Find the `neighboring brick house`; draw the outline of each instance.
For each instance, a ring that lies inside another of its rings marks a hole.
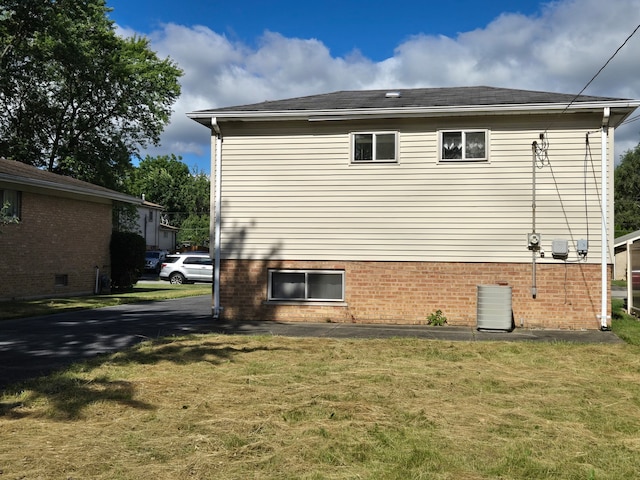
[[[482,287],[501,285],[511,292],[502,305],[509,309],[508,327],[588,329],[606,328],[609,324],[613,229],[613,132],[640,104],[635,100],[482,87],[348,91],[192,112],[188,116],[210,129],[212,137],[212,240],[215,261],[213,315],[235,320],[425,323],[428,315],[440,309],[452,325],[479,325]]]
[[[109,246],[112,230],[112,206],[114,202],[140,204],[140,199],[72,178],[50,173],[22,163],[0,158],[0,201],[10,201],[12,213],[19,218],[19,223],[0,226],[0,250],[2,254],[0,265],[0,300],[91,294],[96,288],[96,273],[110,274]]]

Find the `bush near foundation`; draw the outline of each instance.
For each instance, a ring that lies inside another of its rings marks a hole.
[[[140,276],[144,268],[145,262],[146,243],[143,237],[137,234],[129,232],[113,232],[110,244],[111,266],[111,271],[112,279],[111,283],[112,289],[121,290],[131,289],[135,284]]]

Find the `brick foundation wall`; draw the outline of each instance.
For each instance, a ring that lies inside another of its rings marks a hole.
[[[101,204],[80,200],[23,192],[22,196],[21,223],[1,226],[0,243],[3,259],[0,263],[0,300],[89,294],[95,290],[95,265],[104,273],[109,273],[110,260],[109,245],[112,227],[112,208],[110,204]],[[68,286],[55,286],[56,275],[67,275]]]
[[[221,266],[221,283],[220,296],[224,319],[241,321],[260,320],[416,324],[425,324],[427,316],[439,309],[446,317],[450,325],[476,326],[477,285],[503,284],[512,287],[512,310],[516,327],[559,329],[600,329],[600,265],[586,264],[537,264],[537,298],[531,296],[532,264],[490,263],[422,262],[266,261],[223,260]],[[340,269],[345,271],[346,305],[287,305],[266,303],[268,268],[315,269]],[[610,316],[610,298],[607,303]]]

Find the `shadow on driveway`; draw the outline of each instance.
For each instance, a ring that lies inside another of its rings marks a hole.
[[[162,337],[212,332],[211,295],[205,295],[164,301],[132,304],[97,309],[77,311],[32,318],[4,321],[0,323],[0,389],[9,384],[49,373],[64,366],[102,354],[115,352],[132,346],[143,341]]]
[[[75,362],[122,350],[146,340],[172,336],[209,333],[252,335],[279,335],[297,337],[366,338],[412,337],[437,340],[458,341],[556,341],[586,343],[624,343],[614,333],[595,330],[589,331],[572,331],[516,329],[511,332],[481,332],[471,327],[408,325],[313,323],[286,323],[271,321],[245,322],[229,322],[215,321],[211,316],[211,295],[204,295],[164,301],[124,305],[93,310],[86,310],[33,318],[4,321],[0,323],[0,389],[10,384],[43,375]]]

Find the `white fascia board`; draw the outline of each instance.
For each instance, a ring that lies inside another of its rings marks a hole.
[[[584,102],[574,103],[569,106],[565,103],[557,104],[541,103],[543,104],[483,105],[433,107],[406,107],[379,109],[373,108],[348,109],[262,111],[206,111],[187,113],[188,117],[205,125],[210,125],[211,119],[215,117],[217,122],[224,121],[304,120],[313,121],[328,121],[388,118],[434,117],[445,116],[490,115],[545,114],[568,112],[602,112],[603,107],[609,107],[613,109],[629,109],[622,118],[624,119],[640,105],[640,101],[621,100],[606,102]]]

